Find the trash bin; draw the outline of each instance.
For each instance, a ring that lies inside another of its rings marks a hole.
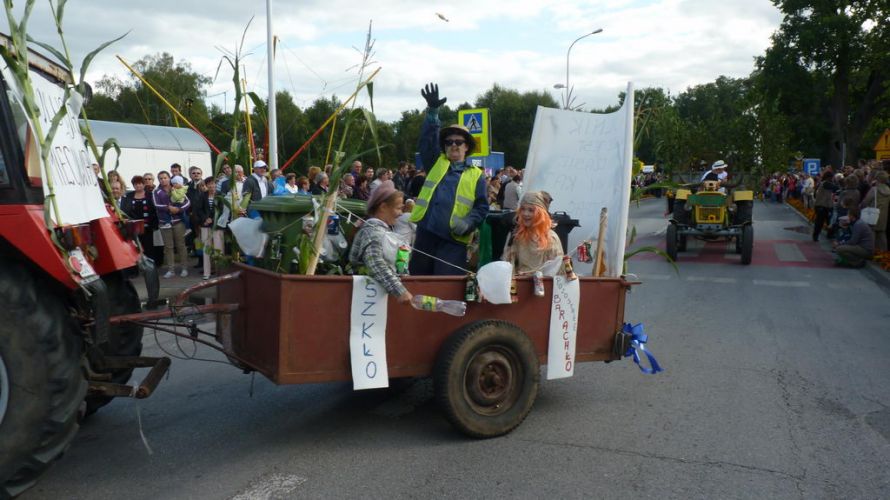
[[[263,258],[256,260],[257,265],[265,269],[278,272],[293,273],[297,272],[296,264],[297,256],[296,252],[303,229],[302,218],[313,210],[312,198],[322,203],[321,197],[302,195],[283,195],[279,196],[268,196],[259,201],[250,204],[250,208],[258,211],[263,221],[262,229],[269,237]],[[349,213],[364,217],[366,213],[366,202],[360,200],[340,199],[336,212],[339,216],[339,225],[344,234],[350,237],[354,230],[354,220]]]
[[[509,210],[492,210],[486,219],[486,223],[491,229],[492,260],[499,260],[509,235],[513,230],[515,226],[515,218],[516,212]],[[567,213],[563,212],[550,213],[551,217],[556,226],[554,230],[559,237],[564,253],[568,253],[567,245],[569,233],[576,227],[580,226],[579,221],[570,217]]]

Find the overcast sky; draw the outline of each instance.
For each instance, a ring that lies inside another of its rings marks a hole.
[[[373,20],[374,60],[382,69],[375,82],[374,106],[379,120],[396,120],[401,111],[425,106],[418,92],[425,82],[436,81],[450,105],[471,102],[495,83],[521,91],[550,91],[559,101],[562,90],[552,88],[566,79],[566,51],[574,39],[599,27],[604,31],[576,43],[570,55],[570,81],[578,102],[598,109],[614,103],[629,80],[637,87],[662,86],[675,95],[692,85],[710,82],[722,75],[739,78],[752,72],[755,57],[763,53],[782,17],[769,0],[513,0],[509,1],[455,0],[450,2],[325,0],[273,1],[273,31],[281,40],[275,65],[277,90],[288,90],[302,108],[320,96],[348,96],[354,88],[357,76],[354,66],[359,63],[369,22]],[[251,16],[255,16],[243,45],[250,54],[244,60],[248,88],[267,96],[266,17],[263,1],[199,0],[108,1],[80,0],[66,4],[65,35],[76,61],[103,42],[129,30],[129,36],[104,51],[91,65],[87,80],[94,82],[104,74],[127,76],[125,68],[113,57],[116,53],[132,63],[150,53],[169,52],[178,60],[188,61],[197,72],[213,77],[225,48],[234,50]],[[29,25],[33,38],[59,46],[46,1],[38,0]],[[231,72],[222,70],[207,92],[209,101],[232,110]],[[16,11],[20,13],[23,1],[16,2]]]

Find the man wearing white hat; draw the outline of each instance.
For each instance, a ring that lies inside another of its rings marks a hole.
[[[722,181],[726,179],[727,175],[725,170],[727,166],[723,160],[717,160],[711,165],[711,170],[702,175],[700,182],[708,180],[718,181]]]
[[[272,193],[274,189],[273,185],[265,175],[267,170],[267,164],[261,160],[257,160],[253,166],[253,174],[244,181],[243,194],[250,193],[251,197],[250,202],[260,201],[264,197]]]

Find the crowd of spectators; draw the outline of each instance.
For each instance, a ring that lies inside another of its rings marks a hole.
[[[830,239],[837,255],[836,261],[839,265],[861,267],[877,253],[888,251],[887,232],[890,227],[888,212],[890,208],[890,161],[859,161],[858,167],[846,166],[841,169],[836,169],[829,165],[816,176],[811,176],[804,172],[775,173],[761,179],[760,187],[763,200],[776,203],[799,201],[805,212],[813,210],[812,240],[818,242],[823,233]],[[879,215],[873,220],[863,216],[863,212],[875,211]]]

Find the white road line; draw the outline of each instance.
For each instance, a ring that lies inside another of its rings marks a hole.
[[[735,278],[711,277],[703,276],[689,276],[685,278],[687,281],[698,282],[709,282],[725,284],[733,284],[738,282]]]
[[[642,281],[651,280],[670,280],[672,277],[672,275],[666,274],[647,274],[639,276]]]
[[[758,280],[757,279],[753,280],[753,285],[758,285],[780,287],[795,287],[799,288],[811,286],[810,282],[806,281],[790,281],[768,280]]]

